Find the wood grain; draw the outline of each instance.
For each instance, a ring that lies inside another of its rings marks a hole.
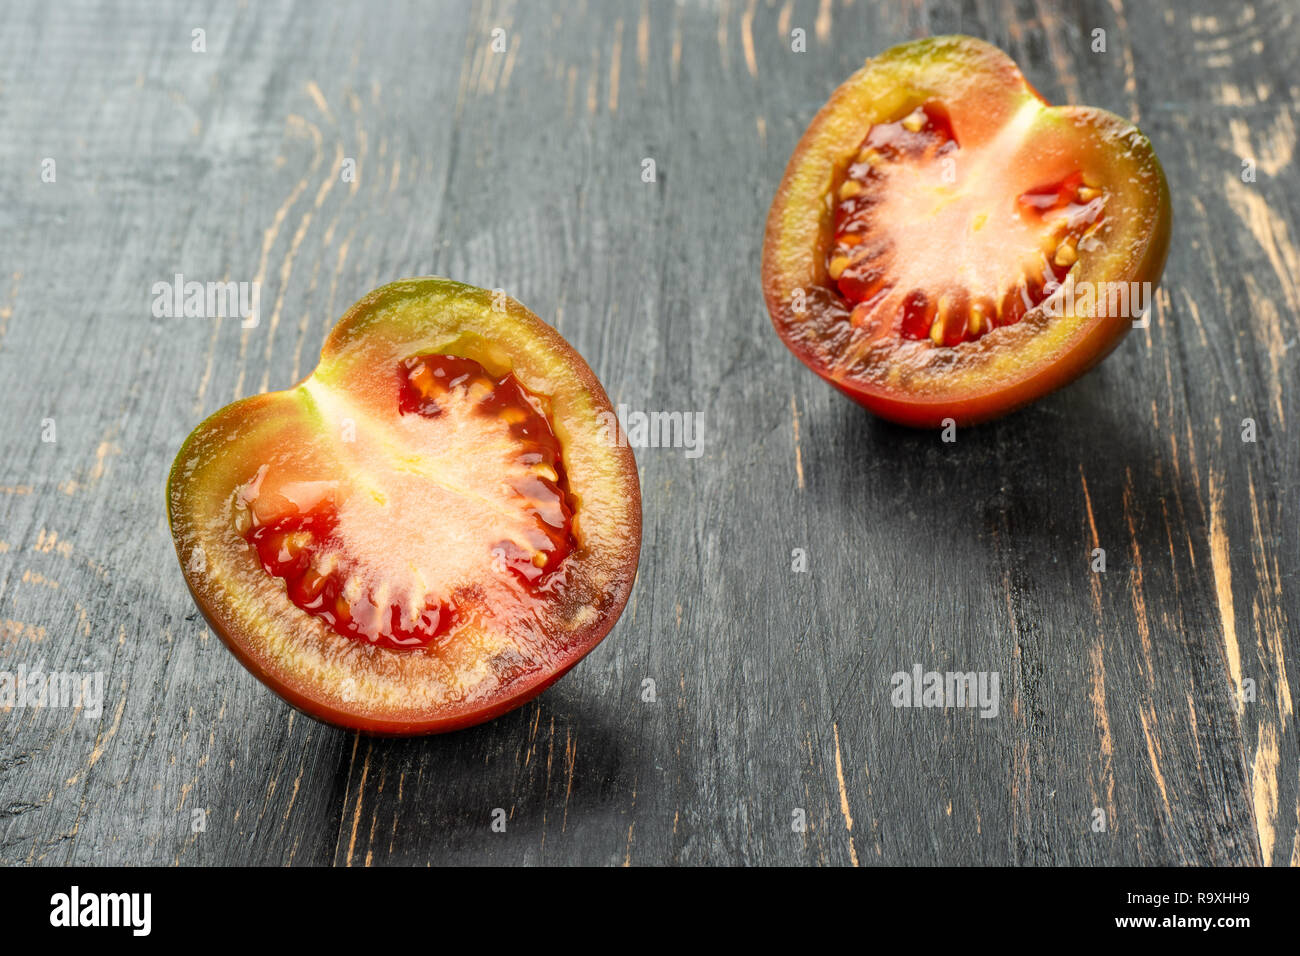
[[[11,4],[0,47],[0,668],[104,672],[103,715],[15,707],[0,717],[0,863],[548,864],[1299,864],[1300,756],[1291,687],[1297,683],[1300,462],[1297,345],[1297,3],[994,2],[909,4],[800,0],[719,2],[159,5],[82,2]],[[608,641],[540,700],[490,725],[442,738],[400,742],[355,738],[297,716],[254,681],[207,631],[183,587],[164,518],[163,480],[181,441],[202,417],[237,397],[290,384],[309,371],[327,330],[352,300],[395,277],[433,273],[509,292],[557,327],[589,361],[616,403],[704,414],[705,454],[641,449],[645,544],[634,600]],[[1140,121],[1163,159],[1175,202],[1175,238],[1151,322],[1083,381],[1002,422],[962,432],[954,444],[875,421],[814,379],[772,334],[757,282],[763,219],[791,148],[820,103],[865,57],[908,38],[958,30],[1003,46],[1049,100],[1098,104]],[[153,318],[151,286],[175,275],[262,283],[262,318],[254,329],[233,320]],[[890,675],[914,667],[1000,673],[1000,715],[891,707]],[[1106,549],[1106,573],[1089,570],[1093,549]],[[791,571],[794,548],[807,550],[808,572]],[[1107,52],[1090,51],[1093,29],[1106,30]],[[791,52],[792,30],[806,31],[807,53]],[[1258,442],[1241,441],[1244,418],[1257,422]]]

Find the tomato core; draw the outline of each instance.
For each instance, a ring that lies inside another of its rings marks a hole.
[[[395,372],[395,403],[398,414],[431,421],[425,459],[449,450],[437,442],[439,426],[474,449],[483,461],[505,461],[511,466],[496,485],[484,485],[472,462],[449,496],[452,508],[440,507],[398,479],[391,489],[355,486],[345,478],[305,481],[291,480],[264,465],[236,494],[235,527],[256,551],[265,572],[284,581],[290,601],[346,637],[390,648],[416,648],[437,644],[464,612],[470,614],[492,582],[468,580],[462,572],[445,593],[430,593],[428,566],[457,564],[512,581],[518,599],[539,599],[553,586],[550,578],[575,546],[572,505],[559,442],[548,418],[545,401],[527,390],[510,372],[496,378],[471,358],[422,353],[403,360]],[[364,554],[402,550],[402,540],[377,540],[375,529],[392,526],[394,539],[404,536],[447,543],[483,552],[468,559],[450,552],[426,554],[401,574],[371,572]],[[448,529],[442,538],[423,539],[411,524],[440,522]],[[508,515],[507,534],[492,534],[483,515]],[[392,465],[395,470],[420,472],[421,456]],[[478,510],[458,512],[453,503],[472,498]]]
[[[493,553],[527,583],[535,583],[558,566],[575,544],[571,529],[573,512],[560,447],[541,399],[533,395],[510,373],[495,379],[475,360],[451,355],[416,355],[403,362],[399,409],[404,414],[416,413],[428,417],[440,416],[447,402],[457,399],[471,403],[475,415],[497,419],[508,426],[509,434],[521,448],[518,461],[532,473],[511,483],[514,494],[526,500],[540,534],[530,536],[531,549],[506,538],[493,544]]]
[[[969,155],[964,154],[945,106],[931,101],[892,122],[873,124],[833,194],[835,234],[826,259],[827,274],[850,308],[849,323],[868,332],[871,339],[893,336],[950,348],[975,340],[998,327],[1014,324],[1054,293],[1077,260],[1077,250],[1103,218],[1106,195],[1076,172],[1059,181],[1034,187],[1007,203],[1005,157],[996,141]]]

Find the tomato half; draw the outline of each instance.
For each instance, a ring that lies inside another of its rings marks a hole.
[[[919,428],[984,421],[1024,405],[1080,375],[1110,353],[1133,324],[1163,271],[1171,227],[1170,197],[1163,172],[1149,140],[1131,123],[1099,108],[1047,105],[1004,52],[975,38],[948,35],[900,45],[871,60],[835,92],[800,140],[770,209],[763,252],[763,285],[768,310],[784,343],[817,374],[878,415]]]
[[[633,584],[640,548],[640,495],[635,463],[605,394],[589,367],[559,335],[518,303],[446,279],[399,281],[369,294],[350,310],[328,336],[317,369],[295,388],[238,400],[203,422],[180,448],[167,485],[169,520],[185,580],[210,625],[245,666],[292,705],[329,723],[377,734],[430,734],[478,723],[520,705],[557,680],[605,636],[622,612]]]

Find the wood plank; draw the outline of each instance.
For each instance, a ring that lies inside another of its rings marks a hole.
[[[204,10],[81,1],[12,4],[0,44],[0,667],[103,672],[106,698],[100,718],[24,707],[0,716],[0,863],[67,863],[1294,864],[1300,861],[1300,756],[1294,712],[1300,547],[1295,347],[1297,341],[1296,4],[975,3],[889,4],[812,0],[663,3],[405,3],[317,7],[281,2]],[[199,619],[176,566],[163,509],[163,483],[176,449],[198,420],[237,397],[291,384],[310,370],[325,334],[352,300],[395,277],[433,273],[509,292],[555,325],[588,360],[615,400],[637,410],[702,412],[706,451],[639,450],[646,530],[637,590],[616,630],[582,665],[536,702],[491,724],[439,739],[387,742],[345,735],[294,714],[244,672]],[[869,55],[912,37],[958,30],[1001,44],[1048,99],[1101,105],[1137,120],[1156,144],[1174,193],[1175,238],[1151,322],[1085,379],[1002,422],[962,432],[954,445],[876,421],[814,379],[772,334],[757,281],[764,217],[791,148],[826,95]],[[999,672],[999,716],[891,707],[890,675],[914,667]],[[262,283],[261,322],[153,318],[151,286],[175,275]],[[791,52],[791,30],[806,30],[808,52]],[[495,807],[509,816],[505,834],[489,829]],[[792,571],[792,550],[806,549],[808,572]],[[1105,575],[1089,570],[1097,547],[1108,555]],[[1241,441],[1243,419],[1256,421],[1258,442]]]

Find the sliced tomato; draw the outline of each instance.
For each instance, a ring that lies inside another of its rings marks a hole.
[[[1147,303],[1164,265],[1172,223],[1168,186],[1151,144],[1133,124],[1099,108],[1047,105],[1003,52],[979,39],[949,35],[903,44],[872,60],[835,92],[800,139],[768,215],[763,258],[763,290],[775,327],[787,346],[816,373],[870,410],[899,423],[924,427],[985,421],[1018,408],[1082,374],[1111,352],[1138,317],[1130,303]]]
[[[516,302],[496,303],[492,293],[438,278],[396,282],[365,297],[334,327],[315,371],[295,388],[236,401],[202,423],[182,446],[168,482],[169,519],[189,589],[214,630],[249,669],[291,704],[326,722],[377,734],[429,734],[480,722],[520,705],[557,680],[608,633],[626,603],[635,576],[640,544],[640,496],[635,464],[627,444],[610,438],[613,409],[590,369],[561,337]]]

